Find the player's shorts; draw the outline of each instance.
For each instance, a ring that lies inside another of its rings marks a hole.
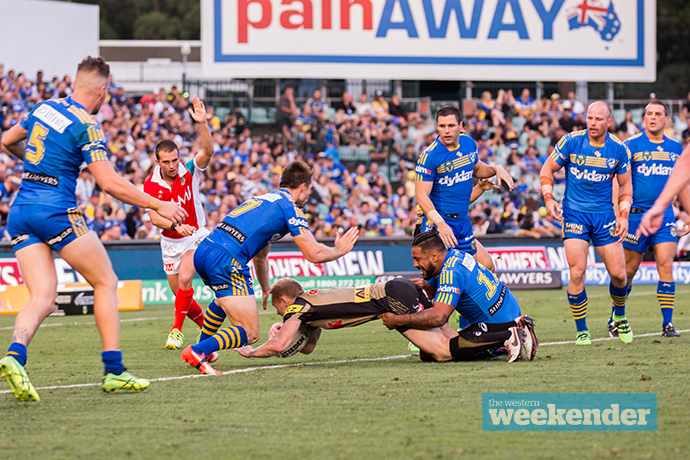
[[[11,237],[12,246],[14,251],[38,243],[45,243],[57,252],[79,237],[89,232],[82,210],[77,207],[68,209],[39,205],[16,205],[11,207],[8,218],[7,229]]]
[[[394,279],[387,282],[385,286],[386,302],[389,311],[397,315],[409,314],[413,314],[420,311],[424,308],[420,301],[420,296],[426,295],[411,282],[403,279]],[[411,328],[405,326],[396,327],[396,331],[403,333]]]
[[[454,248],[473,255],[477,254],[476,241],[472,229],[471,221],[469,219],[460,219],[447,216],[442,216],[444,220],[451,228],[458,242],[458,244]],[[425,215],[421,224],[421,232],[426,232],[431,230],[436,227]]]
[[[213,290],[217,298],[229,296],[239,296],[254,295],[252,278],[248,267],[240,263],[230,254],[218,244],[206,238],[199,245],[194,254],[194,264],[197,272],[205,284]]]
[[[563,239],[574,238],[592,242],[595,247],[607,245],[618,241],[618,237],[615,236],[616,230],[616,217],[613,210],[605,213],[587,213],[576,211],[563,206]]]
[[[675,244],[678,242],[676,224],[673,215],[665,215],[662,225],[656,233],[649,236],[640,235],[638,238],[635,234],[641,221],[643,213],[638,213],[634,214],[630,214],[629,221],[629,226],[628,233],[623,243],[624,248],[644,254],[649,248],[661,243],[671,243]]]
[[[209,231],[202,227],[193,234],[184,238],[176,239],[162,237],[161,244],[162,257],[164,265],[164,270],[167,275],[174,275],[179,273],[179,268],[182,256],[187,252],[191,250],[195,250],[202,240],[209,235]]]

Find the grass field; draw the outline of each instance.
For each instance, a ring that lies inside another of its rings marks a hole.
[[[508,364],[504,358],[472,363],[423,363],[409,354],[404,337],[388,330],[378,321],[354,328],[324,332],[315,353],[286,359],[246,359],[226,350],[215,367],[226,375],[204,376],[180,361],[179,352],[162,348],[172,321],[172,307],[147,307],[143,312],[121,313],[122,349],[130,371],[153,381],[149,389],[139,394],[106,394],[101,391],[100,341],[91,317],[48,318],[31,345],[27,370],[42,399],[40,403],[19,403],[8,393],[3,380],[0,395],[0,451],[5,459],[101,458],[114,459],[188,458],[259,459],[449,459],[453,458],[620,459],[677,459],[690,457],[690,385],[688,378],[690,331],[677,340],[660,337],[661,319],[653,286],[636,286],[629,301],[628,316],[637,338],[629,346],[617,340],[598,340],[589,348],[554,342],[573,341],[576,332],[563,291],[516,291],[524,313],[535,317],[541,346],[536,361]],[[658,394],[658,432],[609,432],[522,432],[494,433],[481,431],[481,397],[483,392],[649,392]],[[607,288],[589,288],[588,324],[594,338],[605,338],[610,301]],[[674,324],[678,330],[690,330],[690,313],[687,300],[690,288],[679,286]],[[14,316],[0,316],[0,346],[4,350],[10,342]],[[272,308],[261,316],[262,344],[272,323],[279,319]],[[187,343],[196,338],[196,328],[186,322]]]

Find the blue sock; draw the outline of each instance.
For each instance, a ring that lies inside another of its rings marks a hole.
[[[663,318],[663,327],[672,322],[672,318],[675,299],[675,282],[665,282],[659,281],[657,289],[657,297],[661,310]]]
[[[199,343],[215,335],[227,316],[223,309],[213,301],[208,305],[201,330],[201,335],[199,339]]]
[[[587,330],[586,319],[586,315],[588,302],[586,292],[584,289],[583,291],[578,294],[573,295],[568,292],[568,300],[570,305],[571,311],[575,320],[577,331],[579,332]]]
[[[28,358],[27,351],[26,347],[22,344],[17,342],[13,342],[8,349],[6,356],[12,356],[17,362],[23,366],[25,366]]]
[[[124,366],[122,362],[122,353],[120,350],[102,351],[102,360],[104,364],[105,368],[105,374],[111,373],[117,375],[122,374],[125,370]]]
[[[617,287],[612,283],[610,281],[609,287],[609,291],[613,302],[614,308],[614,316],[621,317],[625,316],[625,307],[627,299],[628,291],[628,285],[621,288]]]
[[[627,288],[627,296],[629,296],[632,289],[632,283],[629,279],[628,281]],[[610,319],[610,320],[608,321],[613,322],[613,318],[615,311],[615,306],[612,301],[612,307]],[[626,300],[627,302],[627,297]]]
[[[245,329],[240,326],[230,326],[220,330],[212,337],[192,346],[192,350],[198,354],[202,353],[207,356],[216,351],[224,349],[238,348],[247,344],[247,337]]]

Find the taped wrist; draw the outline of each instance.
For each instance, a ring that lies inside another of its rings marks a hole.
[[[553,199],[553,190],[554,182],[553,178],[542,176],[541,175],[540,180],[541,188],[545,203]]]
[[[621,194],[619,197],[619,203],[620,217],[625,219],[629,218],[630,209],[632,201],[632,196],[629,194]]]

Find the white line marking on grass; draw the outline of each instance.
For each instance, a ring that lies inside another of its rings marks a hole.
[[[293,363],[289,364],[261,366],[224,371],[222,375],[228,375],[251,372],[259,370],[267,370],[306,366],[338,364],[348,363],[363,362],[382,361],[409,357],[412,355],[396,355],[387,357],[355,359],[349,360],[342,360],[321,362]],[[66,389],[98,386],[102,383],[87,383],[83,384],[78,384],[55,386],[38,387],[36,390]],[[174,377],[147,379],[152,382],[179,380],[186,379],[204,377],[213,377],[205,374],[194,374]],[[1,390],[0,394],[4,394],[11,393],[11,390]]]
[[[628,297],[657,295],[655,291],[650,291],[648,292],[631,292]],[[520,297],[519,293],[513,292],[518,300],[522,301],[529,300],[542,300],[532,297]],[[610,295],[602,294],[597,294],[595,295],[587,295],[588,299],[599,298],[610,298]],[[690,293],[690,290],[680,290],[676,292],[676,295]],[[567,300],[567,296],[560,296],[554,298],[557,300]]]
[[[76,322],[72,323],[55,323],[43,324],[38,327],[47,327],[68,326],[91,325],[95,325],[95,322]],[[153,320],[164,319],[170,319],[174,317],[165,317],[161,318],[155,317],[150,318],[139,318],[121,319],[120,321],[121,323],[132,322],[136,322]],[[9,327],[4,327],[0,328],[0,330],[13,330],[14,326]]]
[[[573,344],[575,343],[574,339],[573,341],[554,342],[540,343],[539,342],[539,346],[550,345]],[[661,333],[657,332],[658,333],[636,334],[634,336],[635,338],[642,337],[658,336],[661,337]],[[619,340],[619,337],[605,337],[601,338],[590,339],[592,342],[599,341],[615,340]],[[680,330],[676,332],[690,332],[690,330]]]

